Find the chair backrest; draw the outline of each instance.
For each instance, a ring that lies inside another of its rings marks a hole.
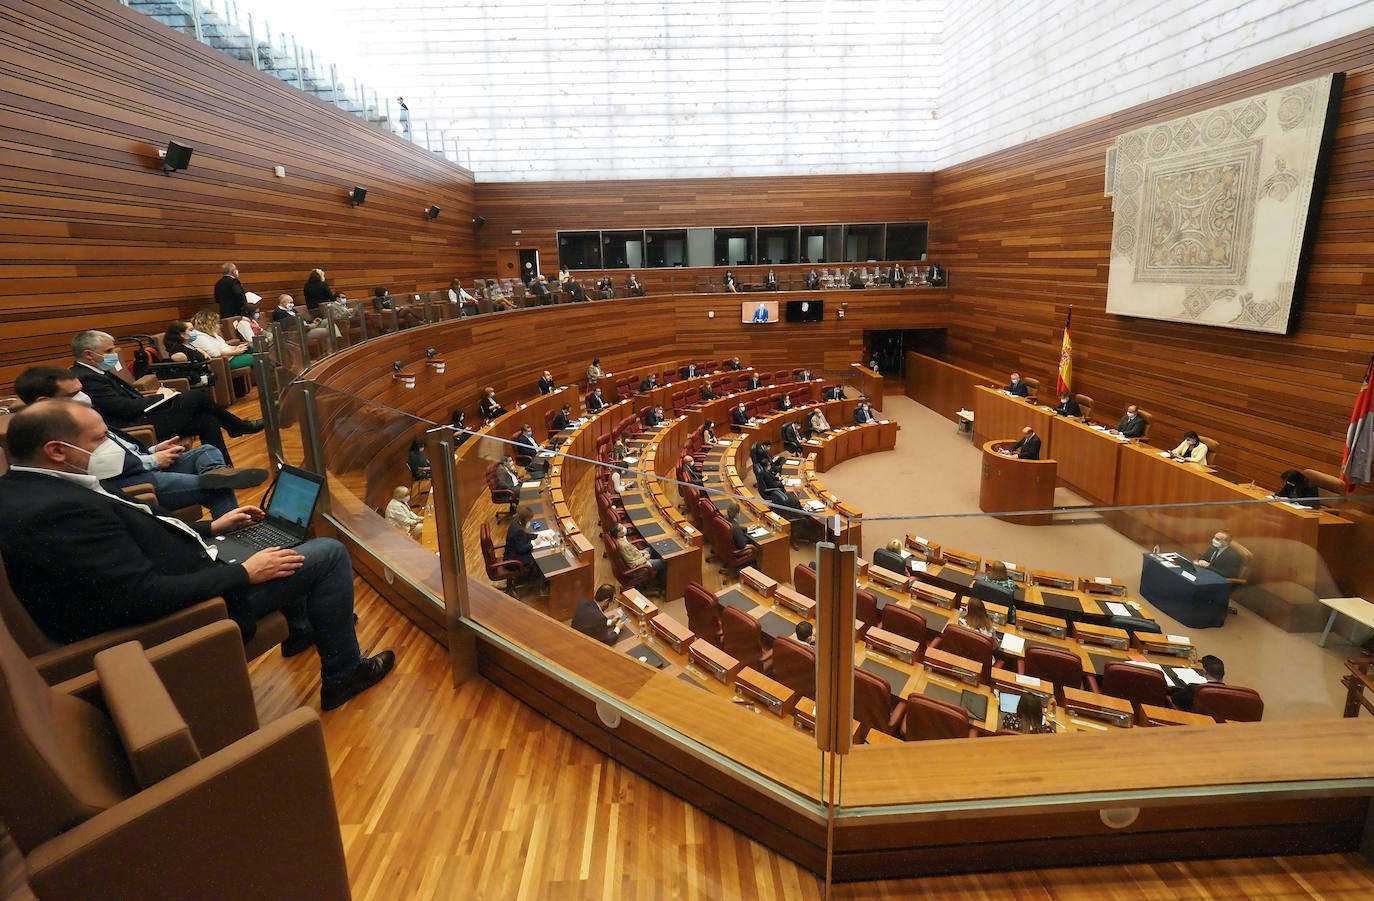
[[[608,531],[604,531],[602,537],[605,550],[610,561],[614,577],[623,586],[632,581],[629,577],[629,572],[621,552],[619,541]]]
[[[1207,455],[1207,463],[1211,466],[1215,466],[1217,457],[1221,444],[1218,440],[1209,436],[1205,436],[1199,435],[1200,442],[1206,446],[1208,450]]]
[[[1241,566],[1234,578],[1240,581],[1248,580],[1250,576],[1250,572],[1254,558],[1253,552],[1243,545],[1233,540],[1230,546],[1237,553],[1241,560]]]
[[[856,617],[867,626],[872,626],[878,624],[880,616],[878,605],[878,595],[870,590],[861,588],[856,590]]]
[[[688,619],[688,627],[697,637],[706,639],[713,644],[719,645],[722,627],[721,616],[721,607],[716,596],[697,582],[691,581],[685,584],[684,595]]]
[[[783,636],[775,639],[773,647],[773,679],[807,697],[815,698],[816,662],[814,648],[790,636]]]
[[[1025,654],[1025,675],[1042,679],[1062,687],[1080,688],[1084,681],[1080,657],[1065,649],[1039,645],[1027,647]]]
[[[49,687],[6,629],[0,625],[0,817],[24,854],[136,793],[137,789],[121,742],[109,718],[94,705]]]
[[[1028,390],[1028,398],[1035,399],[1038,395],[1040,384],[1039,380],[1035,378],[1022,376],[1022,381],[1026,386]]]
[[[927,624],[923,615],[917,611],[889,602],[882,610],[880,616],[881,627],[885,630],[924,644],[927,637]]]
[[[854,673],[854,686],[853,709],[854,719],[871,729],[886,733],[890,731],[889,721],[892,711],[891,687],[889,682],[881,677],[864,670],[855,668]]]
[[[1343,497],[1345,493],[1345,486],[1338,477],[1312,469],[1305,469],[1300,472],[1310,484],[1321,491]]]
[[[942,632],[939,646],[942,650],[983,664],[983,678],[989,678],[994,647],[992,638],[974,630],[954,623],[949,623]]]
[[[1127,663],[1114,661],[1106,665],[1099,685],[1102,693],[1134,702],[1164,707],[1168,707],[1168,684],[1162,671]]]
[[[1073,395],[1080,408],[1081,413],[1084,418],[1088,418],[1091,414],[1094,404],[1094,400],[1089,396],[1082,394]]]
[[[703,520],[703,528],[709,537],[717,555],[727,568],[738,568],[748,556],[749,546],[743,549],[736,548],[734,543],[733,526],[725,516],[717,512]]]
[[[2,559],[0,559],[0,618],[15,641],[28,658],[57,647],[59,645],[46,636],[33,620],[27,610],[14,592],[7,575]]]
[[[969,715],[965,708],[919,694],[912,694],[908,697],[904,719],[904,734],[907,741],[967,738],[969,734]]]
[[[545,413],[544,418],[546,429],[546,431],[552,434],[554,430],[554,422],[560,410],[550,410]]]
[[[815,600],[817,591],[817,580],[815,571],[804,564],[797,564],[794,568],[792,580],[794,589],[805,597]]]
[[[492,538],[489,523],[483,522],[480,527],[480,545],[484,563],[489,570],[495,566],[497,562],[494,543]]]
[[[1261,720],[1264,706],[1261,696],[1253,689],[1216,683],[1208,683],[1197,686],[1191,712],[1211,716],[1219,720],[1252,722]]]
[[[1144,423],[1144,429],[1141,438],[1142,441],[1147,441],[1151,436],[1153,419],[1152,414],[1143,409],[1137,408],[1137,412]]]
[[[1162,628],[1157,622],[1139,617],[1129,616],[1110,616],[1107,625],[1112,628],[1121,629],[1132,633],[1141,632],[1156,634],[1162,634]]]
[[[758,669],[763,658],[762,634],[759,622],[738,608],[733,606],[722,608],[720,617],[722,629],[721,649],[744,665]]]

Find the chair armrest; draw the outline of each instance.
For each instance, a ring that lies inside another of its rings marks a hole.
[[[144,625],[115,630],[40,653],[30,660],[51,686],[92,672],[94,656],[98,651],[129,641],[138,641],[147,649],[206,625],[227,619],[227,607],[221,598],[213,598]]]
[[[257,730],[259,725],[240,632],[236,624],[226,619],[159,644],[143,652],[188,727],[202,756],[208,756]],[[58,690],[100,704],[105,704],[103,683],[94,671],[54,687]]]
[[[314,901],[345,901],[351,895],[319,715],[303,707],[34,849],[25,860],[30,886],[39,897],[117,901],[152,898],[310,898]]]
[[[189,392],[190,388],[189,380],[184,378],[176,379],[161,380],[161,386],[181,393]]]
[[[95,664],[107,710],[111,716],[138,784],[145,789],[197,762],[201,758],[187,725],[137,642],[128,642],[100,652],[95,656]]]

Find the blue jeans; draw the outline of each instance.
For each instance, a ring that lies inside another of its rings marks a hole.
[[[110,480],[120,488],[136,484],[151,483],[158,496],[158,504],[170,510],[193,505],[202,505],[210,510],[214,519],[237,508],[238,504],[234,491],[227,489],[206,490],[200,487],[199,477],[202,473],[224,467],[225,461],[221,451],[212,445],[202,444],[181,455],[171,466],[164,470],[155,470]]]
[[[243,595],[250,605],[256,619],[278,609],[286,616],[291,634],[313,633],[320,657],[322,682],[335,682],[349,676],[362,660],[355,629],[352,566],[344,545],[334,539],[316,538],[305,542],[293,549],[305,557],[304,565],[290,576],[250,586]]]

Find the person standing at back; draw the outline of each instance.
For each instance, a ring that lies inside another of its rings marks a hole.
[[[221,320],[228,322],[248,314],[248,302],[246,292],[240,281],[238,267],[233,263],[223,263],[222,268],[222,276],[214,286],[214,297],[219,307]]]

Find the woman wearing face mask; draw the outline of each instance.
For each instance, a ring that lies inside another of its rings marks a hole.
[[[196,333],[186,321],[172,321],[165,330],[163,340],[168,362],[204,363],[207,357],[192,345],[192,336]],[[191,387],[201,388],[209,386],[212,382],[208,368],[202,367],[199,372],[189,377]]]
[[[1170,452],[1169,456],[1173,459],[1201,465],[1206,465],[1208,449],[1207,445],[1201,442],[1198,433],[1194,431],[1188,431],[1180,445]]]

